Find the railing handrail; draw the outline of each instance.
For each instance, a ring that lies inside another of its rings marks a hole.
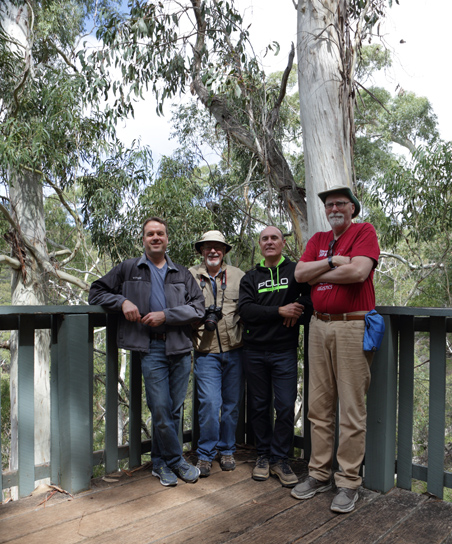
[[[442,496],[442,486],[452,487],[452,475],[444,471],[445,365],[446,361],[445,335],[452,330],[452,308],[435,308],[378,306],[377,310],[385,317],[387,331],[380,351],[376,354],[372,368],[372,381],[368,396],[368,426],[365,468],[365,486],[385,492],[394,486],[394,473],[399,487],[410,488],[412,478],[425,479],[429,492]],[[78,491],[89,485],[92,465],[99,461],[100,454],[93,455],[92,430],[81,427],[80,436],[62,436],[69,429],[77,429],[81,421],[92,421],[92,395],[93,328],[107,326],[107,416],[105,446],[106,471],[113,471],[120,458],[124,458],[124,447],[118,448],[116,418],[117,412],[118,351],[116,345],[116,326],[118,312],[107,310],[100,306],[79,305],[75,306],[0,306],[0,330],[19,329],[19,356],[22,380],[18,390],[23,399],[33,395],[33,387],[29,377],[33,372],[33,345],[34,329],[49,328],[52,332],[52,385],[57,387],[52,393],[52,457],[49,465],[35,467],[30,450],[29,430],[22,432],[22,439],[29,442],[22,450],[26,452],[17,472],[2,474],[2,488],[19,485],[22,497],[33,489],[35,479],[50,477],[53,482],[63,484],[69,491]],[[429,438],[429,468],[415,465],[412,459],[413,399],[414,331],[423,331],[431,334],[430,378],[436,389],[430,393],[431,428]],[[141,376],[139,360],[136,354],[131,357],[130,439],[127,452],[131,467],[140,463],[142,446],[140,433],[141,415]],[[304,437],[296,437],[296,445],[309,452],[309,428],[305,420]],[[397,432],[398,426],[402,420],[403,432]]]

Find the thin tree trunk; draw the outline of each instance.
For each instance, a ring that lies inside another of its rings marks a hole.
[[[12,215],[19,226],[19,232],[13,232],[15,257],[24,262],[21,270],[12,270],[11,292],[13,305],[42,305],[46,303],[44,274],[31,252],[25,249],[21,242],[21,234],[27,236],[42,254],[47,255],[42,187],[38,176],[26,172],[19,176],[16,172],[10,176],[10,196]],[[50,330],[36,330],[35,335],[34,369],[35,451],[35,464],[50,462]],[[11,341],[11,457],[10,466],[13,471],[18,469],[17,399],[17,333],[13,333]]]

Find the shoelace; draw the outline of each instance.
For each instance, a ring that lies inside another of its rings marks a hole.
[[[287,462],[281,462],[280,467],[281,465],[282,472],[285,474],[291,474],[292,472],[292,470]]]
[[[256,464],[259,468],[263,468],[268,464],[268,460],[266,457],[262,456],[258,458]]]

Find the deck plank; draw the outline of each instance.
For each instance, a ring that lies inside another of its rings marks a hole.
[[[330,509],[333,492],[329,491],[302,502],[291,497],[289,489],[283,488],[275,477],[260,483],[251,479],[253,452],[247,452],[238,459],[237,470],[224,473],[215,461],[211,477],[199,480],[195,485],[181,483],[175,488],[165,488],[152,476],[147,468],[128,476],[118,477],[117,482],[93,481],[93,490],[68,499],[66,495],[57,495],[41,506],[37,506],[45,496],[33,496],[14,503],[0,505],[0,544],[47,544],[52,541],[68,544],[125,544],[139,542],[146,544],[326,544],[346,542],[352,544],[452,544],[452,505],[425,495],[419,495],[400,489],[394,489],[385,496],[362,488],[355,511],[344,515],[334,514]],[[298,475],[306,470],[306,462],[294,463]]]
[[[231,540],[231,544],[249,544],[257,542],[261,544],[291,544],[295,542],[308,542],[312,540],[311,534],[316,533],[315,542],[320,535],[333,533],[334,529],[344,521],[344,517],[331,511],[330,506],[334,495],[331,491],[316,495],[313,499],[302,501],[297,500],[295,506],[291,509],[255,528],[238,538]],[[365,507],[369,502],[379,499],[379,494],[366,491],[361,494],[362,498],[357,504],[356,511]],[[349,542],[349,540],[332,539],[330,535],[326,542]]]
[[[118,532],[122,527],[137,523],[148,518],[153,518],[161,513],[168,517],[168,511],[181,506],[189,509],[192,501],[201,497],[220,491],[237,483],[244,482],[246,499],[256,491],[247,490],[251,469],[249,463],[238,463],[237,470],[227,473],[219,470],[208,479],[202,479],[194,485],[181,483],[175,488],[166,488],[161,486],[157,478],[149,477],[110,489],[106,492],[88,493],[71,501],[61,502],[52,506],[38,508],[24,515],[16,515],[2,520],[0,538],[0,542],[18,544],[25,541],[29,544],[50,541],[55,538],[60,539],[63,533],[65,537],[65,542],[76,543],[105,533]],[[37,526],[40,530],[36,531]]]
[[[444,544],[447,542],[452,542],[452,509],[450,504],[431,497],[424,496],[424,500],[412,515],[406,517],[401,524],[394,528],[385,538],[381,540],[381,544]]]
[[[303,538],[296,542],[306,544],[329,544],[333,542],[346,542],[350,544],[373,544],[383,538],[398,524],[417,510],[419,504],[425,501],[425,497],[401,490],[394,490],[386,495],[380,495],[374,500],[366,502],[359,500],[354,511],[348,514],[334,514],[337,521],[330,527],[326,526],[322,527],[307,538]],[[362,496],[363,490],[359,490]]]

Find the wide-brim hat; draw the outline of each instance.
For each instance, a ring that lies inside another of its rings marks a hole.
[[[202,235],[201,239],[197,241],[194,245],[197,252],[201,254],[201,247],[204,243],[209,242],[218,242],[224,244],[226,248],[225,254],[229,252],[232,248],[232,246],[226,242],[224,235],[220,231],[214,230],[210,230],[212,231],[208,231]]]
[[[332,187],[325,191],[318,193],[318,195],[323,202],[325,203],[327,196],[333,193],[339,193],[343,194],[349,198],[353,203],[356,206],[351,218],[355,218],[360,212],[361,208],[359,201],[348,186],[341,185],[337,185]]]

